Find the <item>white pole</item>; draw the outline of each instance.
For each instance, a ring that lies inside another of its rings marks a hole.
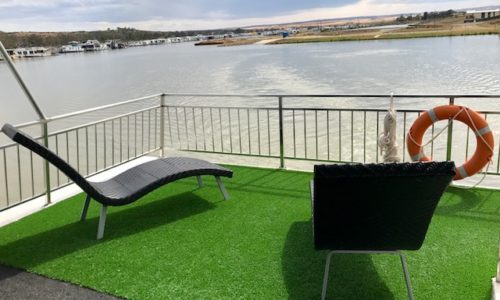
[[[37,114],[40,119],[41,120],[45,122],[46,118],[44,114],[38,105],[33,96],[14,65],[11,59],[1,41],[0,43],[0,51],[8,65],[15,78],[21,87]]]

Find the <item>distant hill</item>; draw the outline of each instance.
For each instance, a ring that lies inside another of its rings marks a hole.
[[[282,23],[268,24],[254,25],[243,27],[241,28],[248,30],[262,29],[271,28],[300,27],[317,26],[321,24],[323,26],[327,26],[332,24],[353,23],[351,22],[362,23],[369,23],[386,22],[394,19],[402,15],[409,15],[420,14],[424,13],[423,11],[421,12],[411,12],[395,14],[381,15],[376,15],[360,16],[339,18],[321,19],[317,19],[302,21]],[[496,5],[494,6],[486,6],[469,8],[455,9],[453,10],[458,12],[462,12],[470,10],[487,10],[500,8],[500,5]]]
[[[491,10],[500,8],[500,5],[495,5],[497,6],[487,6],[477,7],[461,9],[457,9],[456,11],[460,11],[477,10]]]
[[[313,20],[272,24],[256,25],[241,27],[246,30],[259,30],[269,28],[303,27],[321,26],[325,26],[341,24],[346,23],[368,23],[387,22],[395,20],[395,19],[402,14],[395,15],[369,16],[362,16],[341,18],[321,19],[317,19]]]

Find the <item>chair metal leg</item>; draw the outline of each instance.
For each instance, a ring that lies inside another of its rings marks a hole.
[[[326,298],[327,287],[328,283],[329,271],[331,260],[332,255],[336,252],[334,251],[332,251],[328,253],[326,262],[325,267],[323,282],[322,294],[321,295],[321,300],[325,300]]]
[[[99,224],[98,227],[97,238],[98,240],[103,238],[105,226],[106,219],[107,207],[106,205],[102,205],[100,212]]]
[[[203,186],[202,177],[201,176],[197,176],[198,186],[200,188],[204,187]]]
[[[230,198],[228,193],[225,188],[219,176],[215,176],[215,178],[220,190],[223,195],[224,199],[227,200]]]
[[[413,291],[410,278],[406,261],[404,254],[400,251],[397,251],[400,257],[400,259],[402,266],[405,280],[406,286],[407,287],[408,299],[412,300],[414,299],[413,295]]]
[[[406,261],[404,254],[400,251],[381,251],[359,250],[335,250],[328,253],[325,268],[321,298],[322,300],[326,299],[326,296],[331,258],[333,254],[338,254],[342,253],[347,254],[386,254],[399,255],[403,270],[407,290],[408,300],[414,300],[413,291],[410,278]]]
[[[84,204],[81,215],[81,219],[80,220],[81,222],[85,221],[87,215],[88,209],[90,202],[91,198],[90,195],[87,195]]]

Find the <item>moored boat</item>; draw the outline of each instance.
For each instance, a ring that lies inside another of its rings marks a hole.
[[[224,44],[224,41],[222,40],[204,40],[206,41],[201,41],[194,44],[196,46],[205,46],[216,45],[220,45]]]
[[[105,50],[109,49],[107,45],[106,44],[102,44],[97,40],[88,40],[83,44],[81,46],[86,52],[89,51],[98,51]]]
[[[124,43],[123,43],[119,40],[107,40],[105,43],[105,44],[108,48],[113,50],[116,49],[124,49],[126,47]]]
[[[13,50],[13,55],[17,57],[24,58],[41,57],[53,55],[49,48],[41,47],[28,47],[26,48],[17,48]]]
[[[64,45],[59,49],[59,53],[71,53],[84,52],[84,50],[82,47],[80,42],[76,41],[72,41],[67,44],[69,45]]]

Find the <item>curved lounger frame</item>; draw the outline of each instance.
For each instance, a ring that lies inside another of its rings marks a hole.
[[[87,180],[70,165],[49,149],[28,135],[9,124],[5,124],[2,129],[9,138],[41,156],[60,170],[84,191],[87,195],[80,220],[85,220],[91,198],[102,204],[98,230],[97,239],[102,239],[104,232],[107,206],[120,206],[132,203],[152,191],[168,183],[187,177],[197,176],[199,188],[202,184],[201,175],[208,175],[214,176],[225,200],[230,198],[220,178],[222,176],[232,178],[232,170],[227,169],[206,161],[192,158],[174,157],[159,159],[144,163],[134,167],[106,181],[100,182],[92,182]]]

